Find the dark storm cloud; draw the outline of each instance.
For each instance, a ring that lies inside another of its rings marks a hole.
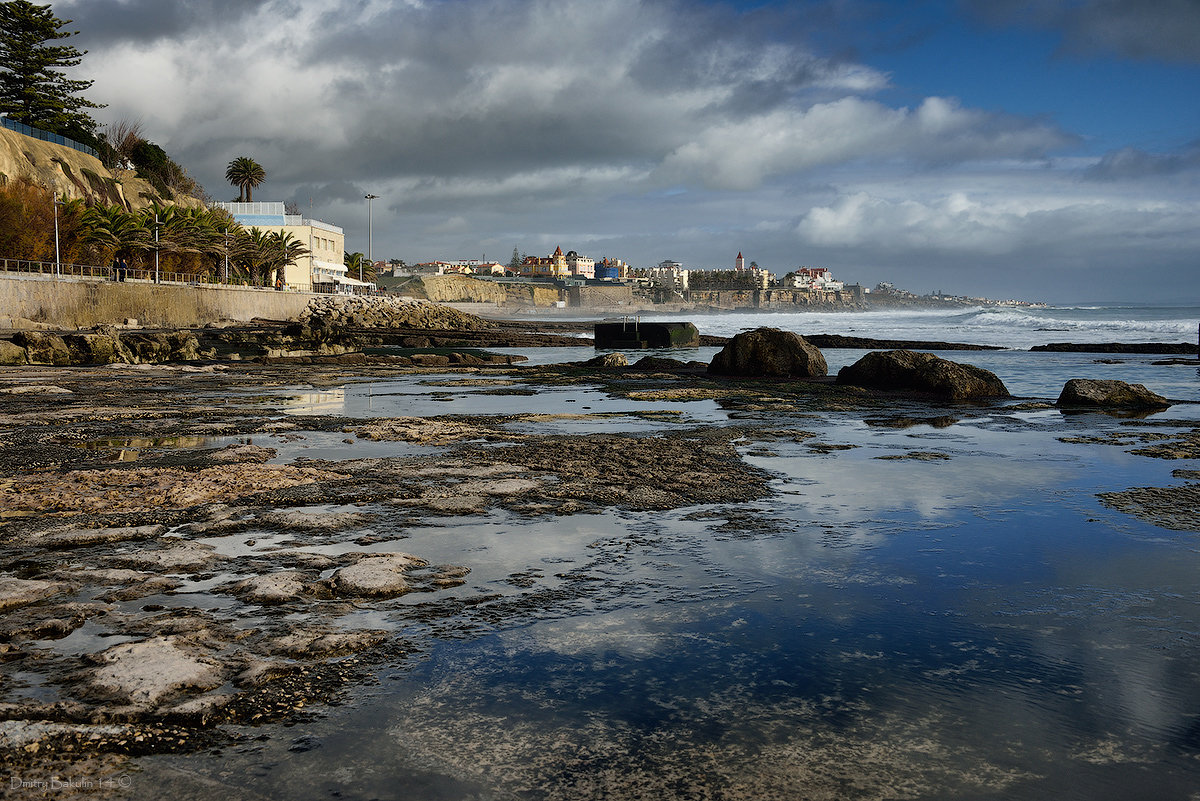
[[[89,48],[109,46],[122,43],[142,44],[201,30],[227,29],[235,32],[242,21],[253,16],[273,0],[192,0],[185,2],[154,0],[76,0],[68,3],[59,2],[54,5],[57,16],[74,20],[71,28],[80,30],[79,44]]]
[[[1083,54],[1109,53],[1128,58],[1193,64],[1200,63],[1200,4],[1194,0],[964,0],[966,6],[982,18],[995,23],[1022,25],[1061,31],[1064,48],[1068,52]]]

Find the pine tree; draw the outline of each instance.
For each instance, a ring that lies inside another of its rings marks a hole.
[[[77,95],[91,87],[93,81],[68,79],[61,69],[78,66],[86,52],[67,45],[53,43],[70,37],[78,33],[59,30],[72,21],[55,18],[49,5],[37,6],[25,0],[0,1],[0,112],[17,121],[87,143],[94,143],[97,124],[86,110],[104,107]]]

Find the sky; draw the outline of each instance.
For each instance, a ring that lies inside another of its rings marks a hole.
[[[254,199],[293,201],[305,215],[344,227],[347,249],[410,262],[479,258],[508,262],[513,251],[546,256],[557,247],[646,268],[668,258],[699,269],[731,268],[737,253],[780,276],[798,266],[829,267],[838,279],[870,286],[884,280],[909,290],[1056,302],[1114,301],[1169,302],[1200,300],[1200,0],[842,0],[730,2],[646,0],[55,0],[51,8],[80,32],[71,43],[88,52],[74,76],[95,80],[87,96],[108,106],[94,115],[103,124],[134,120],[218,200],[237,199],[223,172],[233,158],[249,155],[267,170]]]

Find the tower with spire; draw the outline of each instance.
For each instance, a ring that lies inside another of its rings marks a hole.
[[[744,261],[743,256],[741,252],[739,252],[735,261],[735,268],[737,271],[741,271],[745,269]]]

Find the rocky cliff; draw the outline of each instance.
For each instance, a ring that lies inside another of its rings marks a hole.
[[[155,204],[164,205],[201,206],[202,202],[195,198],[178,196],[173,200],[166,200],[148,183],[127,170],[110,171],[95,157],[69,147],[34,138],[0,127],[0,181],[10,181],[24,177],[71,199],[81,198],[105,205],[118,205],[132,211]]]

